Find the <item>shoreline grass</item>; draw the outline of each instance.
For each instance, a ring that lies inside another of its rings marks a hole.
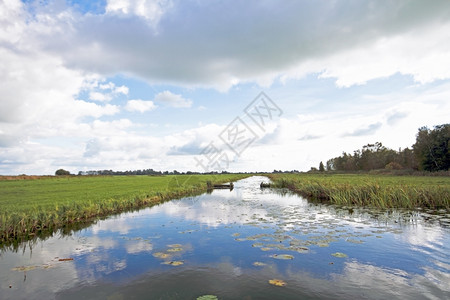
[[[235,181],[250,176],[249,174],[222,174],[220,175],[179,175],[157,176],[94,176],[90,177],[76,176],[24,179],[0,181],[0,247],[5,243],[25,241],[39,235],[54,231],[74,224],[86,222],[92,219],[135,209],[154,205],[170,199],[199,194],[207,190],[207,182],[210,181],[217,184]]]
[[[444,176],[440,177],[420,176],[399,176],[359,174],[270,174],[266,175],[273,181],[275,187],[286,188],[303,196],[310,199],[326,201],[335,204],[349,206],[367,206],[381,208],[402,208],[415,209],[420,208],[443,209],[450,210],[450,177]]]

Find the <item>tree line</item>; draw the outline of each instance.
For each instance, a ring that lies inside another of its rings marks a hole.
[[[152,169],[144,169],[142,170],[130,170],[124,171],[102,170],[80,171],[79,170],[78,175],[151,175],[155,176],[170,175],[185,175],[206,174],[219,174],[219,172],[211,172],[205,173],[188,171],[186,172],[180,172],[176,170],[170,171],[156,171]],[[221,174],[228,174],[228,171],[222,171]]]
[[[416,136],[416,141],[411,148],[399,149],[398,151],[387,148],[380,142],[365,145],[360,149],[354,151],[353,154],[344,152],[342,155],[331,159],[326,162],[326,170],[347,171],[367,171],[379,169],[389,169],[393,170],[400,169],[409,169],[423,171],[446,171],[450,169],[450,124],[437,125],[432,129],[425,127],[420,127]],[[322,161],[319,166],[319,171],[326,171]]]

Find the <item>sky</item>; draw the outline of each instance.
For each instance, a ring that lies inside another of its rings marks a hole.
[[[450,0],[401,0],[397,1],[261,0],[236,1],[198,0],[125,0],[82,1],[66,0],[0,0],[0,174],[53,174],[59,167],[75,173],[90,170],[133,170],[144,169],[210,172],[215,171],[240,171],[307,170],[345,152],[352,152],[369,143],[379,142],[395,150],[413,146],[418,127],[450,123]]]

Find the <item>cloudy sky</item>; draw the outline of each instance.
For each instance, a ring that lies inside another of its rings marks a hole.
[[[54,0],[38,1],[0,0],[0,174],[53,174],[59,167],[73,172],[102,169],[127,170],[152,168],[156,170],[237,171],[308,170],[320,162],[377,141],[393,149],[411,147],[419,127],[449,123],[450,109],[450,0],[360,1],[297,1],[131,0]]]

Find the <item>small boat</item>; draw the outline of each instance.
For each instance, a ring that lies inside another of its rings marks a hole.
[[[234,184],[232,182],[228,184],[212,184],[211,182],[207,182],[207,185],[208,189],[228,189],[233,190],[234,186]]]
[[[271,184],[269,183],[261,182],[260,187],[261,188],[270,188],[271,186]]]

